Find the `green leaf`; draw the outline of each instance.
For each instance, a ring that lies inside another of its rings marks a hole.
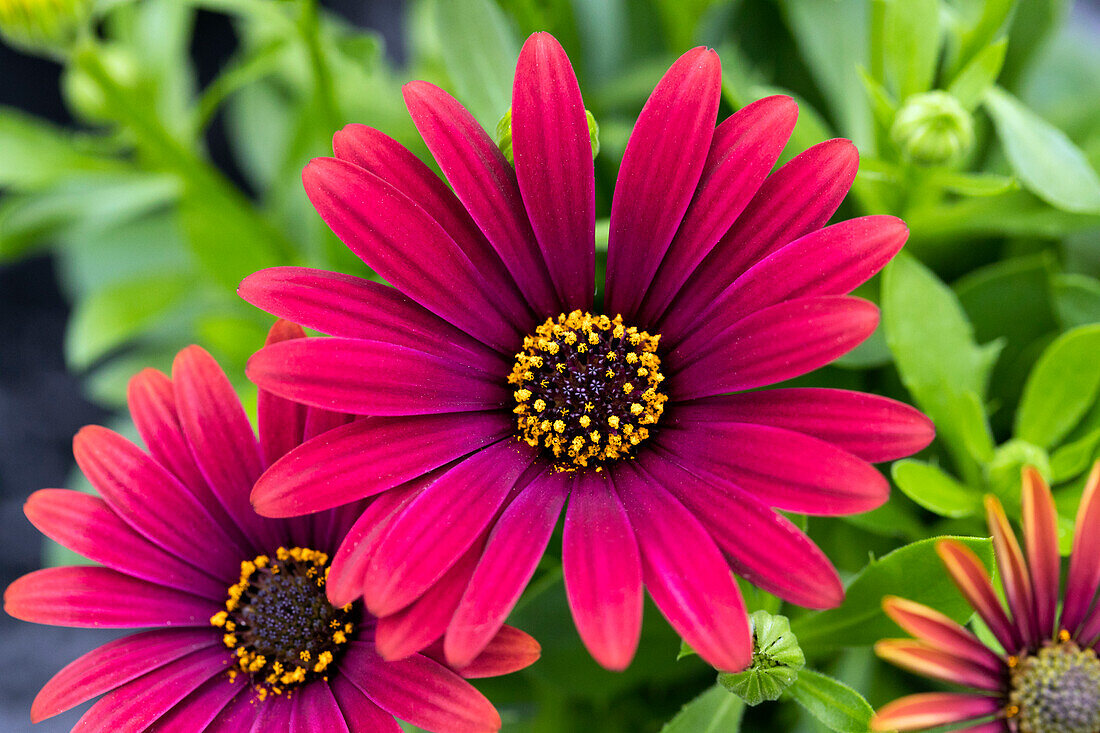
[[[902,491],[919,505],[941,516],[956,518],[972,516],[980,512],[982,504],[980,495],[965,485],[957,481],[936,466],[913,459],[906,459],[894,463],[891,468],[892,477]]]
[[[989,173],[969,173],[942,169],[932,172],[929,176],[929,182],[959,195],[974,197],[995,196],[1011,191],[1018,187],[1018,183],[1015,178]]]
[[[719,685],[715,685],[683,707],[679,713],[661,729],[661,733],[737,733],[740,729],[744,708],[742,700]]]
[[[986,47],[971,60],[952,81],[946,90],[958,100],[967,111],[974,111],[980,103],[984,95],[995,83],[1003,65],[1008,43],[1007,39],[1003,39]]]
[[[435,0],[435,15],[443,59],[454,86],[454,92],[484,128],[490,132],[511,103],[512,81],[519,48],[507,19],[496,4],[488,0]]]
[[[857,692],[839,681],[813,670],[802,670],[794,684],[788,691],[788,695],[830,730],[840,733],[865,733],[870,730],[870,722],[875,712],[868,702]]]
[[[791,625],[804,651],[871,645],[880,639],[898,633],[897,627],[881,610],[881,601],[885,595],[897,595],[931,606],[962,624],[972,613],[971,607],[958,592],[942,565],[934,548],[940,537],[923,540],[901,547],[878,559],[873,558],[848,586],[844,602],[837,608],[808,614],[797,619]],[[983,538],[955,538],[977,553],[987,568],[991,568],[993,561],[991,541]]]
[[[0,187],[15,187],[21,189],[41,186],[82,171],[118,170],[125,167],[120,162],[93,154],[95,146],[104,147],[91,138],[84,138],[13,109],[0,107]]]
[[[1050,461],[1053,483],[1060,483],[1077,477],[1089,468],[1095,458],[1100,457],[1100,429],[1096,429],[1077,440],[1064,445],[1052,453]]]
[[[884,4],[883,29],[883,47],[885,71],[897,98],[902,102],[911,95],[927,91],[932,87],[940,48],[941,37],[939,0],[874,0]]]
[[[1097,364],[1100,353],[1100,323],[1076,328],[1060,336],[1043,353],[1028,378],[1017,414],[1015,433],[1017,437],[1044,448],[1052,447],[1068,434],[1090,407],[1100,390],[1100,369]]]
[[[1017,0],[982,0],[980,14],[971,27],[962,32],[960,41],[951,67],[957,70],[961,64],[970,64],[976,57],[989,48],[989,45],[1006,24],[1017,4]],[[1005,55],[1002,49],[1002,60],[998,65],[998,71]],[[1008,40],[1003,38],[1006,46]]]
[[[1055,208],[1077,213],[1100,213],[1100,178],[1090,165],[1085,155],[1064,133],[1040,117],[1014,97],[998,87],[992,87],[984,98],[985,108],[993,119],[998,134],[1010,163],[1027,188]]]
[[[1072,273],[1056,275],[1053,279],[1052,287],[1055,310],[1062,325],[1066,328],[1100,322],[1100,280],[1081,274]]]

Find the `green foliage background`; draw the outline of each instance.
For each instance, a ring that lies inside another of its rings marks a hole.
[[[606,673],[588,658],[568,618],[558,560],[548,555],[511,621],[541,640],[545,657],[529,671],[481,685],[502,710],[506,731],[862,731],[874,705],[929,684],[886,667],[873,658],[868,645],[899,630],[879,610],[883,593],[914,597],[964,622],[970,611],[943,574],[929,538],[959,534],[991,564],[980,498],[991,491],[1019,518],[1019,467],[1033,463],[1054,485],[1067,552],[1086,470],[1100,452],[1100,76],[1100,42],[1070,16],[1066,0],[499,0],[417,0],[407,5],[409,64],[399,69],[386,60],[380,39],[321,10],[313,0],[101,0],[67,37],[48,46],[4,28],[9,40],[64,65],[63,93],[80,127],[62,130],[11,109],[0,109],[0,262],[48,249],[58,258],[63,289],[74,305],[65,356],[95,401],[121,409],[129,376],[146,365],[167,368],[176,349],[195,341],[211,350],[251,400],[243,363],[262,342],[270,318],[237,299],[234,286],[251,271],[275,264],[306,265],[371,276],[314,215],[298,178],[307,159],[328,153],[332,132],[353,120],[380,128],[431,163],[401,103],[401,82],[428,78],[454,93],[490,132],[508,107],[514,62],[526,34],[549,29],[567,48],[601,131],[597,163],[597,210],[606,218],[617,168],[637,112],[675,56],[701,42],[718,48],[723,64],[723,114],[777,91],[799,99],[801,116],[782,161],[828,137],[850,137],[862,153],[860,172],[839,217],[886,212],[904,217],[912,231],[905,253],[858,293],[881,304],[883,321],[873,338],[837,363],[794,382],[872,391],[915,403],[937,422],[938,438],[922,455],[886,466],[897,490],[888,505],[859,517],[801,520],[850,584],[843,607],[806,613],[745,585],[749,608],[787,615],[807,663],[780,701],[747,708],[692,654],[677,660],[678,639],[650,607],[638,659],[625,674]],[[930,164],[898,118],[915,96],[939,90],[960,110],[972,136],[947,139],[957,153]],[[199,89],[189,53],[198,10],[231,16],[241,47],[213,82]],[[211,163],[203,136],[215,115],[223,115],[235,161],[248,179],[242,191]]]

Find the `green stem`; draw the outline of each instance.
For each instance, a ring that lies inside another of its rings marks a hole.
[[[332,74],[326,59],[322,45],[319,10],[317,0],[302,0],[302,9],[298,27],[307,51],[314,80],[314,93],[317,105],[327,123],[326,127],[333,131],[343,126],[344,120],[340,112]]]

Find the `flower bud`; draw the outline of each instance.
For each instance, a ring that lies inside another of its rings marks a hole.
[[[61,80],[61,88],[65,101],[74,114],[89,122],[100,123],[110,121],[111,114],[103,88],[86,66],[88,59],[79,55],[65,67]],[[132,52],[120,46],[102,45],[96,49],[96,61],[101,65],[103,70],[120,88],[132,89],[138,85],[141,79],[140,65]]]
[[[906,158],[920,165],[944,165],[958,160],[970,150],[975,139],[972,117],[953,96],[943,91],[932,91],[910,97],[896,115],[890,132],[891,138]]]
[[[512,148],[511,109],[509,109],[497,124],[496,133],[496,140],[498,147],[510,163],[514,164],[514,159]],[[585,110],[592,150],[593,159],[597,156],[600,148],[599,143],[599,127],[591,111]]]
[[[90,17],[92,5],[91,0],[0,0],[0,34],[9,44],[34,52],[49,52],[65,49],[71,46]]]
[[[750,617],[753,629],[753,652],[751,666],[740,673],[719,673],[718,682],[727,689],[737,695],[750,706],[766,701],[776,701],[797,679],[799,670],[805,666],[805,658],[791,629],[787,618],[780,615],[772,615],[762,610],[753,613]]]

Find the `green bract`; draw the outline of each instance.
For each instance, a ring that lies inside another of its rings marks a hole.
[[[753,631],[753,647],[752,664],[748,669],[738,673],[720,673],[717,682],[740,697],[747,705],[756,705],[762,702],[777,700],[797,679],[799,672],[805,665],[804,655],[786,617],[779,615],[773,615],[761,610],[750,615]]]

